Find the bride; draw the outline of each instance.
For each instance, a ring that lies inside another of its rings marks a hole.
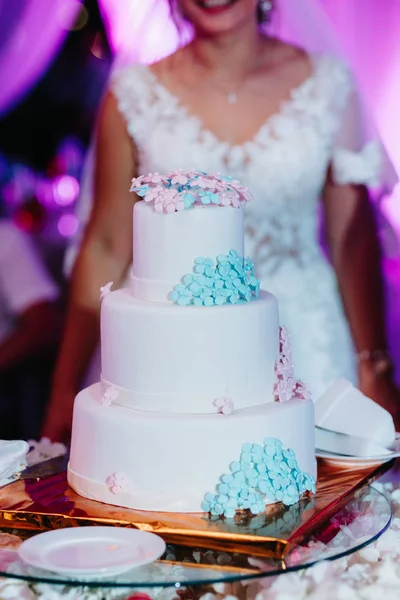
[[[246,250],[254,262],[263,287],[278,297],[281,324],[288,326],[291,336],[296,375],[308,383],[316,398],[339,376],[352,380],[367,395],[391,411],[400,426],[398,409],[400,397],[394,383],[384,324],[384,306],[380,265],[381,256],[373,209],[366,186],[385,180],[385,154],[377,141],[366,142],[359,136],[359,110],[352,76],[344,62],[332,56],[310,52],[269,35],[261,25],[269,20],[274,3],[266,0],[180,0],[171,6],[174,18],[191,25],[194,32],[192,40],[172,54],[151,66],[131,65],[115,69],[100,111],[97,133],[93,209],[73,271],[67,322],[44,433],[55,441],[69,433],[73,401],[98,341],[100,289],[108,280],[122,286],[132,259],[132,196],[129,192],[131,178],[139,174],[192,168],[232,175],[250,188],[255,198],[245,209]],[[329,261],[321,250],[318,238],[318,209],[322,208]]]

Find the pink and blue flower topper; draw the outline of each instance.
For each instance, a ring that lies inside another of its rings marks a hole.
[[[146,202],[152,203],[156,212],[171,213],[190,209],[196,206],[229,206],[240,208],[245,203],[252,199],[250,192],[238,181],[231,177],[214,174],[210,175],[200,171],[179,171],[163,175],[156,173],[138,177],[133,179],[130,190],[134,192]]]

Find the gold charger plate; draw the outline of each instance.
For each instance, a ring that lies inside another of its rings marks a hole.
[[[265,513],[255,516],[240,513],[233,519],[216,518],[204,514],[160,513],[133,510],[105,504],[80,497],[68,486],[66,472],[66,461],[54,461],[54,474],[48,466],[34,479],[19,480],[0,489],[0,527],[4,529],[25,530],[25,534],[59,528],[87,525],[103,525],[133,527],[158,534],[169,544],[248,554],[261,557],[282,558],[289,549],[302,543],[349,500],[349,496],[378,477],[391,467],[393,462],[356,469],[342,469],[318,459],[318,479],[316,495],[307,497],[291,507],[285,507],[280,503],[267,506]]]

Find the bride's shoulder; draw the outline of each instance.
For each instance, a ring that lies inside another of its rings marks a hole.
[[[182,49],[180,49],[155,62],[148,65],[149,70],[156,76],[159,77],[167,70],[169,70],[176,61],[176,59],[180,57],[182,53]]]
[[[145,95],[146,90],[149,86],[151,79],[151,74],[147,65],[141,63],[130,61],[118,61],[117,59],[112,67],[109,78],[109,90],[119,97],[127,94],[132,98]]]
[[[350,65],[344,58],[329,52],[319,53],[315,52],[309,54],[311,62],[315,65],[315,70],[319,71],[323,75],[327,74],[332,78],[336,77],[347,78],[352,77],[352,71]]]
[[[323,74],[329,73],[332,76],[339,75],[337,76],[347,77],[351,76],[351,68],[344,58],[329,52],[316,52],[310,51],[305,48],[284,41],[279,39],[274,39],[275,53],[278,58],[278,63],[306,75],[307,71],[311,75],[314,71]]]
[[[333,94],[339,96],[347,96],[350,91],[356,86],[353,72],[349,64],[344,58],[328,53],[316,53],[309,56],[313,63],[316,81],[320,86]]]

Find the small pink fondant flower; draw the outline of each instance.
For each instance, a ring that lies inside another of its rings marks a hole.
[[[217,398],[213,403],[216,408],[218,408],[218,412],[224,415],[228,415],[232,414],[234,410],[234,406],[232,400],[229,398],[223,397],[221,398]]]
[[[308,385],[298,380],[298,381],[295,382],[294,393],[294,397],[298,399],[305,400],[311,400],[311,395],[310,390]]]
[[[125,474],[120,472],[116,472],[109,476],[106,480],[106,484],[110,490],[113,494],[117,494],[121,493],[125,489],[127,482],[127,478]]]
[[[152,202],[157,200],[163,192],[163,190],[162,186],[157,185],[157,186],[153,188],[148,191],[147,192],[144,197],[145,202]]]
[[[220,195],[220,199],[222,207],[223,206],[229,206],[231,202],[229,197],[227,193],[226,192],[222,192]]]
[[[132,192],[134,188],[140,187],[142,183],[144,178],[143,176],[138,176],[140,177],[134,178],[132,179],[131,184],[131,190]]]
[[[188,178],[182,171],[178,171],[172,178],[171,181],[172,185],[184,185],[188,182]]]
[[[191,187],[197,188],[196,187],[204,189],[209,189],[214,187],[214,183],[210,180],[210,178],[204,175],[200,175],[195,179],[190,182]]]
[[[252,194],[245,188],[243,187],[241,191],[240,192],[241,200],[245,202],[248,202],[252,200],[253,198]]]
[[[287,328],[285,326],[281,326],[279,331],[280,339],[281,343],[289,343],[290,341],[290,335]]]
[[[101,397],[101,401],[100,401],[103,406],[108,407],[118,398],[119,393],[114,386],[109,386],[103,393]]]
[[[164,208],[167,213],[171,213],[176,212],[176,206],[175,202],[171,201],[165,203]]]
[[[295,381],[291,378],[286,379],[281,379],[276,382],[274,386],[274,395],[275,401],[282,402],[286,402],[292,399],[294,394]]]
[[[163,177],[157,172],[156,172],[153,174],[151,173],[143,178],[143,182],[148,183],[159,184],[163,182]]]
[[[236,208],[240,207],[239,195],[234,191],[229,191],[224,194],[224,198],[222,202],[220,202],[224,205],[230,205]]]
[[[287,379],[293,376],[293,366],[291,362],[288,357],[283,355],[279,360],[275,362],[275,372],[279,380],[280,379]]]
[[[112,280],[111,282],[109,282],[100,288],[100,299],[103,300],[105,296],[109,294],[111,292],[111,288],[113,284]]]
[[[280,327],[280,350],[281,356],[286,356],[290,361],[291,359],[291,351],[290,336],[286,327],[282,327],[281,329]]]
[[[159,196],[156,202],[155,200],[154,207],[155,212],[163,212],[164,208],[164,206],[161,198]]]

